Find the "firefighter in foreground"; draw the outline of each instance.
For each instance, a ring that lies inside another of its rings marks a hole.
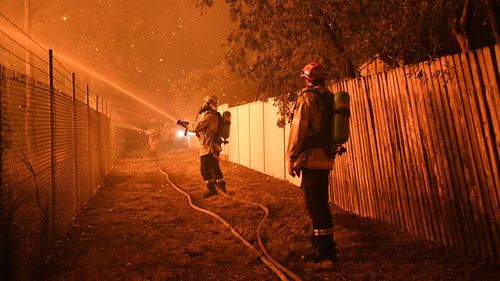
[[[326,71],[319,63],[312,62],[305,66],[300,75],[306,82],[306,88],[301,90],[293,110],[287,153],[288,161],[288,173],[293,177],[302,175],[301,188],[304,193],[305,202],[308,213],[312,221],[313,230],[311,236],[312,253],[302,256],[303,261],[310,262],[335,261],[336,257],[336,245],[334,241],[332,220],[328,200],[328,186],[329,174],[333,167],[333,162],[336,148],[332,142],[333,94],[325,87]]]
[[[205,181],[208,191],[202,197],[207,198],[218,194],[217,189],[227,194],[226,183],[219,165],[219,156],[222,149],[222,143],[221,128],[223,124],[223,117],[216,110],[218,103],[217,97],[213,96],[206,96],[198,113],[198,117],[202,119],[192,124],[184,121],[177,121],[178,124],[185,127],[189,131],[194,132],[199,137],[199,141],[201,172],[202,176]]]

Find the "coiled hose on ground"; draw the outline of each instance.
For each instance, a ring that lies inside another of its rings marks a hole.
[[[262,240],[260,231],[263,224],[269,214],[268,208],[259,203],[233,197],[227,194],[223,193],[224,197],[228,198],[241,203],[247,204],[261,208],[266,213],[259,224],[257,230],[257,235],[260,251],[256,248],[236,231],[227,221],[215,213],[203,208],[197,206],[193,203],[190,195],[186,192],[174,184],[170,179],[168,174],[157,164],[160,171],[166,178],[167,182],[179,192],[186,196],[190,207],[200,212],[210,215],[218,220],[231,231],[231,233],[243,243],[248,249],[259,257],[265,265],[269,267],[281,280],[287,280],[302,281],[298,276],[275,260],[267,251]]]

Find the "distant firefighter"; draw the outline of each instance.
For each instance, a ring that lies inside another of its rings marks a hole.
[[[167,122],[162,125],[160,134],[161,138],[161,144],[159,149],[162,149],[163,147],[167,149],[172,149],[181,147],[185,147],[187,142],[186,138],[180,137],[179,135],[179,131],[178,127],[174,124],[170,122]]]
[[[178,120],[177,124],[184,126],[188,130],[195,133],[199,137],[200,145],[200,154],[201,172],[202,176],[205,181],[208,190],[204,195],[205,199],[218,194],[217,189],[225,193],[227,192],[226,187],[226,183],[219,165],[219,157],[222,150],[221,146],[224,141],[222,139],[221,130],[223,123],[223,118],[220,113],[217,112],[218,98],[214,96],[206,96],[198,113],[201,120],[191,124],[188,122]]]
[[[150,128],[144,132],[148,138],[147,152],[149,153],[150,157],[157,158],[157,154],[158,148],[161,142],[160,135],[160,129],[156,121],[157,120],[151,120],[150,124]]]
[[[293,176],[302,174],[301,187],[303,191],[307,210],[312,221],[311,244],[313,251],[301,258],[305,261],[310,262],[332,261],[336,259],[336,247],[333,235],[332,219],[328,201],[328,183],[330,171],[333,167],[335,152],[332,135],[333,96],[325,86],[326,73],[324,68],[319,63],[311,62],[305,66],[300,75],[306,82],[306,88],[301,90],[293,110],[287,153],[288,163],[288,173]]]

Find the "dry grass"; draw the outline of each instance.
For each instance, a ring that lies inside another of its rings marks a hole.
[[[45,273],[41,279],[56,280],[277,280],[275,276],[233,236],[221,223],[210,217],[189,208],[186,199],[165,182],[152,161],[135,159],[122,162],[95,197],[80,214],[70,231],[68,238],[59,244],[56,255],[47,260]],[[320,270],[312,265],[301,263],[299,257],[309,249],[309,220],[306,214],[300,189],[288,183],[228,162],[223,162],[222,167],[229,185],[228,189],[235,193],[234,197],[261,203],[269,208],[270,216],[263,228],[264,240],[271,254],[305,280],[494,280],[500,272],[498,268],[464,256],[430,242],[417,240],[392,226],[373,222],[333,208],[336,238],[340,253],[340,261],[330,270]],[[200,165],[195,151],[172,151],[160,158],[160,164],[170,175],[173,182],[191,195],[195,204],[215,212],[228,221],[248,240],[256,245],[256,228],[265,213],[256,207],[220,196],[203,200],[204,185],[198,170]]]

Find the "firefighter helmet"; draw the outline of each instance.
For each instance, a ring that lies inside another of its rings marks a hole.
[[[305,66],[301,72],[301,78],[305,78],[308,81],[326,80],[326,71],[322,65],[318,63],[314,62],[311,62]]]
[[[218,105],[218,98],[215,96],[209,95],[205,97],[204,102],[205,102],[215,107]]]

